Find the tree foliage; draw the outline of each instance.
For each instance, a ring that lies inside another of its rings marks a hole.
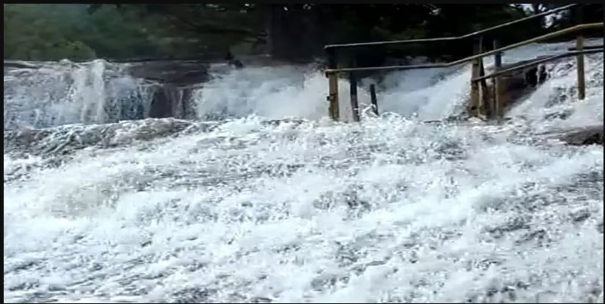
[[[335,43],[454,36],[461,35],[543,11],[558,6],[551,4],[534,4],[530,6],[503,4],[487,4],[483,5],[402,3],[384,4],[247,4],[243,3],[221,4],[158,4],[4,4],[4,59],[53,60],[68,58],[74,60],[86,60],[96,58],[123,60],[140,58],[207,57],[219,58],[229,51],[246,54],[267,53],[287,59],[318,56],[323,56],[323,44]],[[563,14],[549,22],[538,19],[515,29],[511,28],[495,33],[503,42],[513,42],[570,24],[570,16]],[[454,53],[463,53],[471,50],[467,45],[456,45],[446,48],[439,46],[409,46],[397,48],[372,50],[376,56],[403,54],[432,56],[447,49]],[[594,14],[594,10],[586,10],[587,15]]]

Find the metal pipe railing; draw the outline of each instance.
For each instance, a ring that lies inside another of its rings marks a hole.
[[[571,4],[534,15],[498,25],[493,27],[474,32],[461,36],[457,36],[437,38],[414,39],[404,40],[381,41],[373,42],[359,43],[337,44],[325,45],[324,50],[343,48],[386,45],[431,42],[450,41],[466,39],[475,36],[481,35],[486,33],[492,31],[513,25],[519,23],[533,19],[549,15],[578,6],[578,4]]]
[[[537,59],[531,62],[506,69],[502,70],[483,76],[471,79],[472,82],[476,82],[487,79],[495,77],[512,72],[518,70],[526,68],[546,62],[563,58],[568,57],[575,56],[581,54],[591,54],[595,53],[604,52],[604,49],[588,49],[590,50],[576,51],[568,52],[546,57],[545,58]]]
[[[584,99],[584,80],[583,57],[585,53],[595,53],[603,50],[585,50],[583,35],[579,33],[576,38],[578,51],[555,55],[512,68],[498,71],[489,75],[484,76],[482,60],[486,56],[495,55],[496,65],[501,62],[502,52],[532,43],[540,42],[548,39],[587,29],[603,28],[603,23],[582,24],[581,4],[571,4],[535,15],[519,19],[457,37],[450,37],[402,40],[328,45],[324,47],[328,57],[328,69],[324,71],[329,80],[329,86],[330,116],[337,121],[339,115],[338,86],[338,73],[348,73],[351,80],[351,101],[354,113],[354,121],[359,121],[356,111],[357,97],[357,77],[356,72],[373,71],[386,71],[435,68],[446,68],[473,61],[473,74],[471,78],[471,100],[469,109],[479,115],[486,101],[485,96],[486,87],[485,79],[494,77],[494,99],[491,105],[490,113],[498,115],[502,107],[499,89],[499,76],[503,74],[551,60],[576,55],[578,59],[578,77],[579,99]],[[474,37],[479,40],[474,42],[475,48],[474,55],[448,63],[370,67],[361,67],[337,68],[337,49],[345,48],[386,45],[452,41]],[[493,51],[482,52],[482,36],[486,33],[526,21],[569,9],[577,7],[577,18],[578,25],[500,48],[498,40],[494,40]],[[375,104],[375,96],[371,102]]]
[[[328,69],[324,72],[328,75],[336,73],[340,73],[364,71],[387,71],[412,69],[435,68],[445,68],[450,67],[482,58],[491,55],[529,44],[538,42],[570,33],[587,29],[603,28],[604,23],[598,23],[582,24],[540,36],[517,43],[500,48],[464,58],[459,60],[448,63],[415,65],[392,66],[374,67],[350,68]]]

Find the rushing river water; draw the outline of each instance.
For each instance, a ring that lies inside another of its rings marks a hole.
[[[551,78],[509,113],[510,120],[498,125],[474,121],[422,122],[459,115],[468,94],[469,66],[448,70],[408,71],[386,75],[379,97],[382,117],[365,116],[360,124],[327,121],[326,77],[306,67],[247,68],[220,75],[194,93],[200,120],[159,119],[121,120],[98,109],[124,109],[124,100],[134,100],[143,108],[147,107],[146,84],[119,74],[119,68],[100,61],[79,65],[51,64],[39,74],[5,74],[5,89],[4,176],[4,302],[291,302],[603,302],[603,146],[568,146],[544,133],[603,123],[603,55],[587,55],[587,98],[579,102],[575,90],[575,63],[571,58],[547,65]],[[505,63],[567,49],[573,43],[534,45],[505,54]],[[366,104],[369,99],[365,81],[359,97]],[[106,70],[118,71],[108,80]],[[347,85],[343,81],[341,93],[345,96]]]

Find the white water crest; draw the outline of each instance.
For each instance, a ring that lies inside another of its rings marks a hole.
[[[247,68],[216,76],[195,93],[199,121],[170,118],[121,121],[71,121],[48,128],[5,130],[4,175],[4,302],[400,302],[603,302],[603,147],[598,145],[571,146],[543,134],[548,131],[602,124],[603,76],[602,53],[586,57],[587,99],[576,99],[574,57],[546,65],[552,77],[511,110],[508,121],[498,124],[469,121],[422,122],[461,114],[470,77],[468,67],[440,71],[411,71],[389,74],[381,84],[378,96],[382,117],[362,116],[362,123],[336,123],[327,119],[327,78],[307,67]],[[505,62],[531,58],[545,50],[566,50],[572,43],[531,46],[504,54]],[[342,113],[347,116],[347,82],[341,81]],[[365,79],[359,93],[361,103],[369,103],[367,85],[373,80]]]

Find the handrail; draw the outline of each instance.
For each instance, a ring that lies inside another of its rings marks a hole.
[[[579,4],[571,4],[534,15],[498,25],[493,27],[474,32],[461,36],[457,36],[438,38],[413,39],[405,40],[380,41],[374,42],[339,44],[333,44],[324,46],[325,50],[331,49],[352,47],[371,46],[399,44],[405,44],[425,42],[451,41],[464,39],[479,35],[498,29],[536,18],[548,15],[577,6]]]
[[[535,65],[553,60],[561,59],[562,58],[569,57],[581,54],[591,54],[595,53],[604,52],[604,49],[590,49],[592,50],[577,51],[573,51],[559,54],[540,59],[537,59],[528,63],[521,65],[502,70],[483,76],[471,79],[471,82],[477,82],[482,80],[491,78],[512,72],[513,71],[523,69]]]
[[[393,66],[373,67],[350,68],[328,69],[324,72],[328,75],[336,73],[363,71],[375,71],[382,70],[386,71],[393,70],[419,69],[426,68],[444,68],[453,66],[468,62],[508,50],[532,43],[533,43],[563,35],[568,33],[587,29],[603,27],[605,23],[601,22],[602,23],[596,23],[582,24],[571,27],[523,41],[518,43],[464,58],[459,60],[448,63],[436,64],[412,65]]]

